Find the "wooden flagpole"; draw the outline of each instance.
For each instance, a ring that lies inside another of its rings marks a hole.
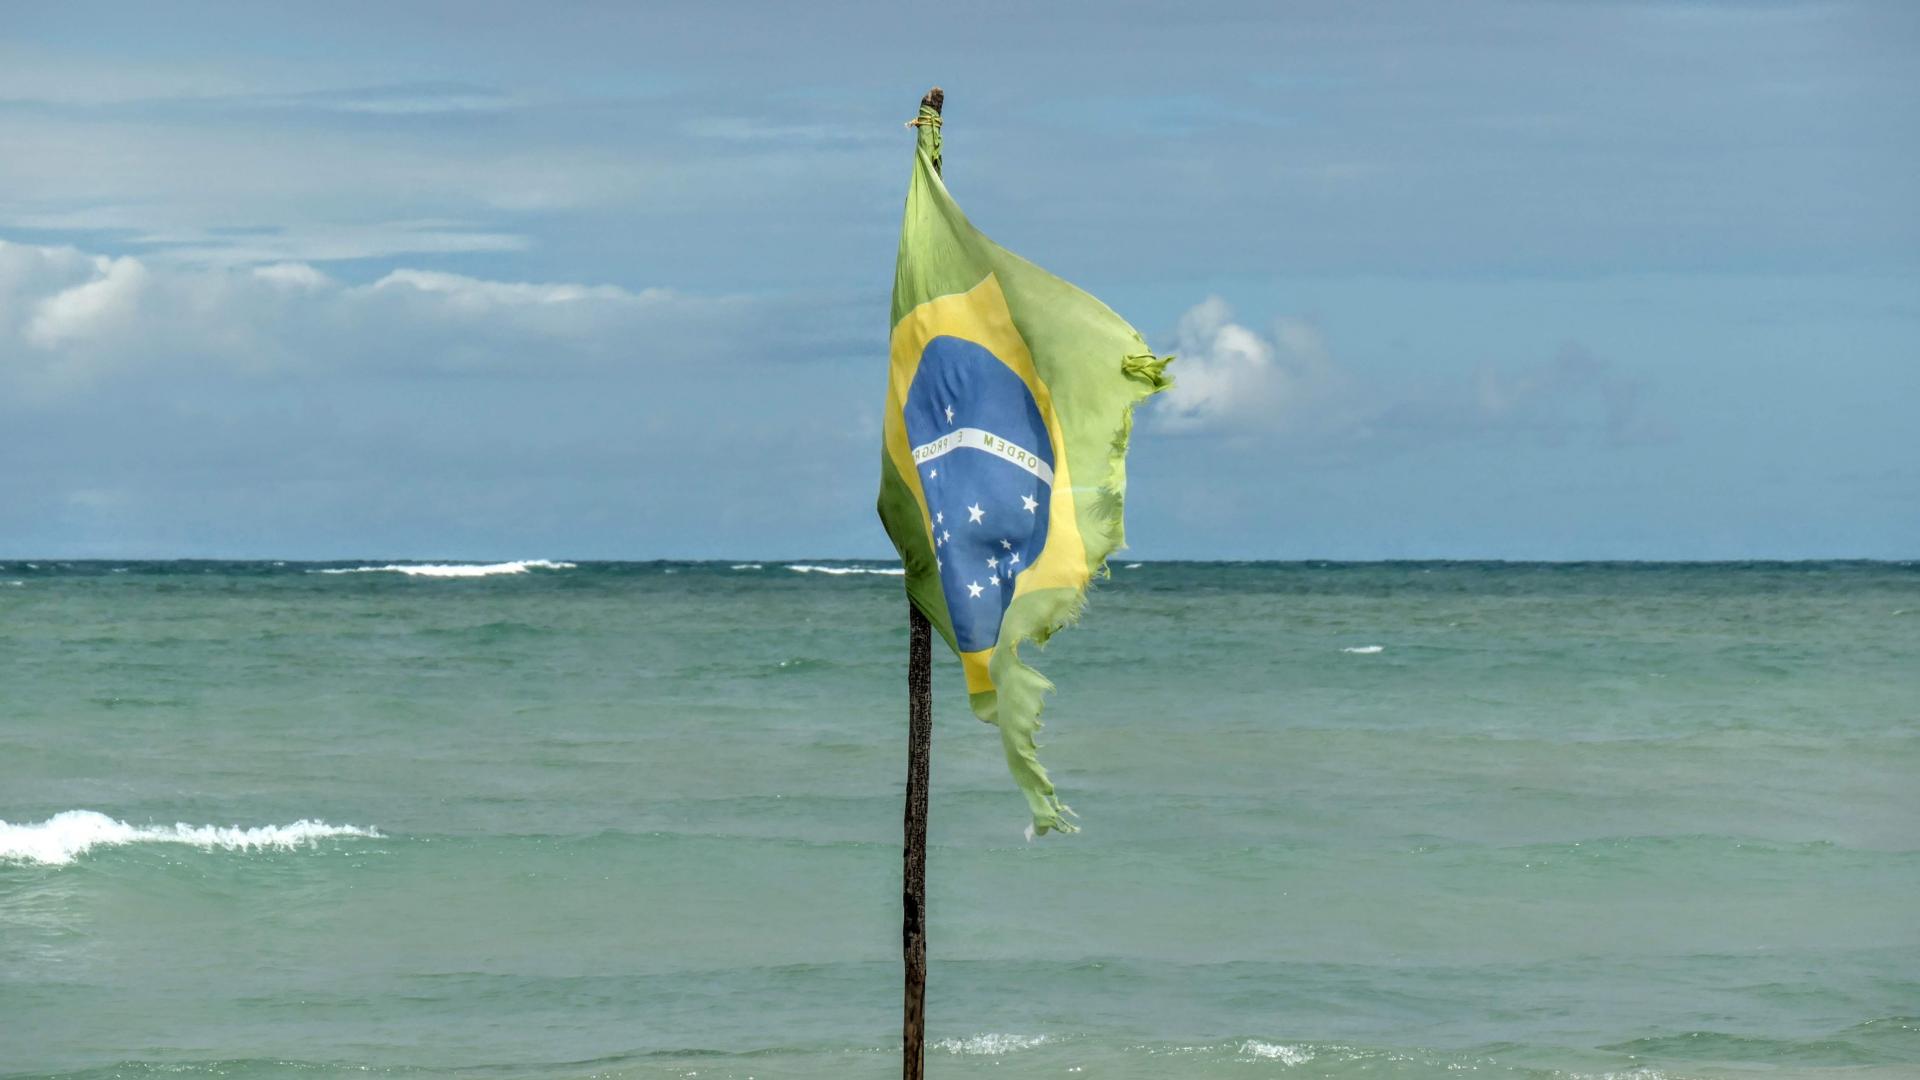
[[[904,1018],[903,1029],[903,1080],[923,1080],[924,1052],[926,849],[932,720],[931,685],[931,627],[928,619],[910,602],[908,680],[909,704],[909,752],[904,814],[903,889]],[[922,105],[940,113],[944,102],[943,90],[935,86],[923,99]]]
[[[926,965],[925,918],[926,881],[925,866],[932,717],[930,688],[931,674],[931,627],[926,617],[910,604],[910,638],[908,672],[909,706],[909,748],[906,798],[903,891],[903,949],[905,973],[903,1048],[903,1080],[923,1080],[924,1008]]]

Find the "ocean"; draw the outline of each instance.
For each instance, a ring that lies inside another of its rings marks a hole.
[[[1879,1078],[1920,1076],[1920,564],[1119,563],[1079,625],[1028,656],[1057,683],[1041,753],[1085,831],[1033,841],[994,732],[969,715],[954,660],[937,644],[930,862],[929,1077],[1147,1078]],[[900,819],[905,753],[905,599],[885,564],[824,561],[450,564],[0,561],[0,1078],[876,1078],[898,1076]]]

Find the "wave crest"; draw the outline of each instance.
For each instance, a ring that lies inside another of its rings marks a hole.
[[[145,843],[175,843],[213,849],[248,851],[271,849],[290,850],[325,838],[346,836],[380,838],[377,830],[349,825],[338,826],[307,818],[290,824],[251,827],[177,824],[136,826],[92,810],[68,810],[39,823],[13,824],[0,819],[0,860],[63,866],[95,847]]]
[[[905,572],[904,568],[835,567],[807,564],[790,564],[786,568],[792,571],[802,573],[819,573],[831,575],[860,575],[865,574],[895,576],[904,576]]]
[[[962,1039],[946,1038],[933,1043],[933,1047],[954,1054],[997,1056],[1038,1046],[1048,1041],[1048,1035],[1026,1036],[998,1033],[985,1033]]]
[[[1244,1057],[1266,1060],[1276,1060],[1287,1066],[1303,1064],[1312,1060],[1315,1055],[1309,1050],[1302,1047],[1284,1044],[1270,1043],[1249,1039],[1242,1043],[1239,1053]]]
[[[308,572],[328,575],[390,572],[413,576],[449,578],[466,578],[525,573],[533,569],[557,570],[574,569],[576,563],[541,560],[520,560],[491,564],[392,564],[381,566],[319,569]]]

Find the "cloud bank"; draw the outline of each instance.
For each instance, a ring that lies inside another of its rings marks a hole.
[[[1388,380],[1364,375],[1336,362],[1320,330],[1309,319],[1282,317],[1265,334],[1235,321],[1230,305],[1215,295],[1192,307],[1180,319],[1173,340],[1175,388],[1152,406],[1152,429],[1174,435],[1212,435],[1238,440],[1280,440],[1338,450],[1366,447],[1395,452],[1433,443],[1480,439],[1517,439],[1554,443],[1583,438],[1616,444],[1663,438],[1664,427],[1642,413],[1643,382],[1576,342],[1566,342],[1551,359],[1514,364],[1480,363],[1462,377]]]
[[[852,538],[867,534],[879,392],[877,373],[855,393],[833,373],[844,356],[883,356],[881,327],[860,338],[851,323],[881,305],[830,294],[710,295],[600,283],[513,281],[404,266],[357,284],[300,261],[241,267],[200,266],[0,241],[0,482],[0,550],[128,555],[475,554],[503,545],[520,552],[567,554],[672,550],[761,534],[780,506]]]
[[[690,296],[657,287],[634,291],[619,286],[497,281],[438,271],[397,268],[367,284],[347,284],[308,264],[288,261],[247,268],[199,268],[0,241],[0,382],[21,398],[45,402],[109,380],[157,374],[252,376],[367,372],[554,372],[619,362],[641,363],[663,351],[724,350],[758,315],[754,305],[740,298]]]

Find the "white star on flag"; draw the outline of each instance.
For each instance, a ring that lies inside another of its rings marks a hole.
[[[1030,513],[1035,512],[1037,507],[1037,500],[1028,495],[1021,496],[1023,504],[1023,509]]]
[[[951,536],[950,531],[943,531],[941,535],[942,543],[950,541]]]
[[[984,516],[984,511],[976,504],[968,506],[968,511],[970,516],[969,523],[982,523]]]
[[[930,478],[937,478],[938,474],[937,468],[929,471]]]
[[[1012,545],[1010,541],[1003,538],[1000,542],[1003,548],[1007,550],[1012,550]]]
[[[936,524],[944,524],[944,516],[943,512],[936,512]]]
[[[976,598],[980,597],[983,591],[982,587],[976,583],[969,583],[967,587],[969,591],[969,598]]]
[[[945,414],[947,421],[951,424],[953,421],[954,415],[954,411],[951,405],[945,407]]]
[[[989,583],[996,586],[999,584],[999,580],[997,576],[990,576]]]
[[[1009,565],[1020,563],[1020,554],[1016,552],[1009,558]]]
[[[998,564],[997,558],[990,557],[987,561],[987,566],[991,569],[996,568]]]

